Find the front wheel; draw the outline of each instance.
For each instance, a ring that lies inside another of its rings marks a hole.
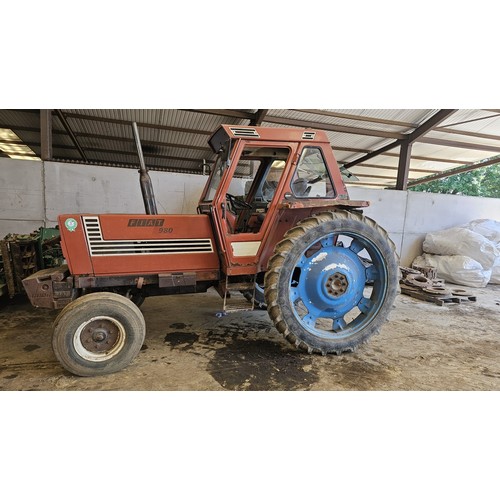
[[[108,292],[96,292],[77,299],[63,309],[55,321],[52,345],[56,356],[63,367],[73,374],[81,376],[91,376],[108,374],[126,368],[139,352],[145,338],[145,322],[142,314],[138,307],[130,300],[117,294]]]
[[[358,213],[337,211],[318,214],[302,221],[286,233],[284,239],[276,246],[274,256],[270,259],[265,279],[265,295],[269,314],[279,332],[291,343],[310,352],[335,353],[350,352],[378,331],[387,318],[396,296],[398,281],[398,260],[394,244],[389,238],[387,232],[370,219]]]

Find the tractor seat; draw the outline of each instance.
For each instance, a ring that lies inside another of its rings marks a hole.
[[[311,190],[312,186],[308,186],[308,182],[307,179],[303,178],[299,178],[292,182],[292,190],[295,196],[300,197],[307,197],[307,196]]]

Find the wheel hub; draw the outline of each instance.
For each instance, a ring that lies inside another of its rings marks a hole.
[[[117,325],[111,321],[103,319],[99,319],[88,323],[81,334],[81,343],[86,350],[95,353],[102,353],[111,349],[116,343],[120,335],[119,329]]]
[[[365,281],[365,270],[359,258],[350,249],[339,247],[327,247],[308,258],[304,258],[301,262],[301,271],[300,282],[297,288],[292,290],[292,300],[298,297],[307,298],[306,306],[316,317],[322,312],[329,312],[332,317],[342,317],[358,303],[362,297]]]
[[[348,287],[349,283],[346,276],[339,272],[329,276],[326,282],[325,286],[328,294],[335,298],[340,296],[344,294]]]

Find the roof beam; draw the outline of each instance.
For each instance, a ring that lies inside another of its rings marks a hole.
[[[497,164],[500,164],[500,156],[496,156],[486,161],[477,162],[471,165],[467,165],[460,168],[451,169],[447,171],[438,174],[425,177],[410,181],[408,184],[408,187],[412,187],[418,185],[445,178],[489,166]]]
[[[445,119],[457,110],[451,110],[443,109],[434,114],[434,115],[423,123],[412,132],[404,137],[404,139],[399,139],[381,148],[348,163],[343,165],[346,169],[351,168],[355,165],[363,162],[397,147],[402,145],[404,142],[411,143],[415,141],[420,137],[435,127]]]
[[[213,115],[251,120],[255,118],[255,114],[254,113],[237,110],[227,109],[182,109],[182,111],[187,111],[197,113],[208,114]]]
[[[500,136],[496,135],[486,134],[461,130],[454,129],[441,127],[435,129],[436,132],[443,132],[449,134],[454,134],[458,135],[469,136],[479,138],[495,140],[500,141]]]
[[[431,157],[415,155],[412,155],[412,159],[432,162],[436,162],[456,164],[463,165],[473,163],[462,160],[458,160],[443,158]],[[342,151],[358,153],[363,153],[367,154],[373,152],[369,150],[352,148],[347,148],[332,146],[333,151]],[[385,153],[380,153],[380,156],[396,157],[399,158],[399,153],[383,152]],[[340,164],[344,162],[339,161]]]
[[[204,151],[208,151],[212,152],[209,147],[199,146],[194,146],[174,143],[170,143],[161,141],[157,141],[141,140],[141,144],[144,146],[155,146],[176,148],[191,149]],[[76,133],[76,136],[82,138],[103,139],[103,140],[119,142],[131,143],[135,144],[135,140],[130,138],[116,136],[96,134],[90,133]],[[88,149],[87,147],[84,149]]]
[[[165,147],[184,149],[193,149],[197,151],[203,151],[207,153],[214,154],[210,148],[206,148],[202,146],[187,146],[184,144],[174,144],[166,142],[146,141],[141,141],[141,145],[159,145]],[[103,152],[116,153],[124,150],[116,149],[101,148],[89,147],[84,148],[88,151],[99,151]],[[54,148],[65,149],[76,149],[76,146],[71,146],[64,144],[54,144]],[[22,144],[26,144],[26,146],[40,146],[39,142],[29,141],[22,141],[21,139]],[[132,150],[129,152],[133,152]]]
[[[161,171],[196,174],[200,175],[202,173],[201,169],[197,171],[198,170],[186,168],[178,168],[165,165],[153,165],[146,163],[148,170]],[[103,166],[107,167],[120,168],[137,168],[137,162],[119,162],[96,160],[90,160],[89,163],[91,165]],[[82,164],[77,160],[70,160],[56,157],[53,161],[60,161],[64,163],[75,164]]]
[[[84,148],[89,152],[96,152],[123,155],[129,155],[136,156],[137,152],[132,151],[120,150],[106,148],[90,147]],[[201,161],[203,159],[179,157],[180,156],[163,155],[156,153],[150,153],[144,152],[144,157],[157,158],[184,161]],[[75,150],[77,147],[73,145],[54,144],[53,149]],[[40,147],[40,143],[31,141],[14,142],[12,141],[4,141],[9,142],[23,144],[30,147]],[[204,151],[213,155],[212,151],[208,148],[199,148],[197,149]],[[173,147],[178,147],[191,148],[183,145],[170,145]],[[213,163],[213,162],[207,160],[207,163]],[[143,146],[146,145],[143,141]],[[166,145],[161,143],[159,144]]]
[[[500,112],[497,112],[497,114],[472,119],[464,120],[457,122],[447,124],[447,127],[451,127],[463,124],[486,120],[493,118],[497,118],[498,117]],[[441,127],[436,127],[437,130],[441,129]]]
[[[449,163],[463,165],[467,164],[471,164],[473,162],[468,162],[461,160],[447,159],[443,158],[431,157],[412,155],[412,159],[425,161],[436,162]],[[381,154],[382,156],[399,157],[399,153],[391,153],[387,152]]]
[[[358,164],[357,167],[364,167],[377,169],[398,170],[398,166],[389,166],[372,164],[368,164],[362,163],[363,164]],[[436,170],[413,168],[409,170],[412,172],[427,173],[435,174],[433,173],[439,173],[442,171],[436,171]],[[357,173],[354,174],[357,175]]]
[[[146,158],[155,158],[171,160],[176,161],[191,162],[196,163],[202,163],[204,159],[194,158],[187,158],[175,156],[144,152],[143,155]],[[89,148],[86,150],[90,152],[101,153],[105,153],[122,156],[137,156],[137,153],[130,151],[111,150],[107,149],[99,148]],[[210,164],[215,162],[212,160],[205,160],[205,163]],[[62,147],[66,149],[68,147]]]
[[[396,181],[396,178],[394,176],[390,176],[371,174],[363,174],[355,173],[354,175],[357,177],[363,177],[381,179],[385,179],[389,180]]]
[[[493,152],[500,153],[500,146],[495,146],[478,144],[474,143],[468,143],[428,137],[422,137],[415,142],[430,144],[438,145],[447,147],[460,148],[472,150],[476,150]]]
[[[412,143],[436,127],[451,115],[458,111],[455,109],[441,109],[427,120],[419,126],[419,127],[409,134],[405,141]]]
[[[138,127],[147,128],[185,133],[197,134],[210,136],[214,131],[207,131],[196,129],[189,129],[185,128],[168,126],[166,125],[154,124],[142,122],[137,122]],[[84,120],[101,122],[106,123],[112,123],[121,125],[125,125],[128,127],[130,127],[131,122],[126,120],[107,118],[94,116],[75,113],[65,112],[66,118],[74,118]]]
[[[403,141],[402,140],[398,140],[371,152],[350,162],[343,164],[343,167],[348,169],[360,163],[364,163],[366,161],[382,154],[401,145]]]
[[[386,188],[390,188],[392,184],[384,183],[373,183],[365,182],[351,181],[347,181],[346,179],[345,183],[348,184],[355,186],[359,185],[360,186],[372,186]]]
[[[373,117],[358,115],[353,115],[344,113],[340,113],[316,109],[293,109],[290,111],[296,111],[300,112],[326,116],[344,119],[375,123],[380,124],[391,125],[400,127],[411,128],[415,128],[419,125],[411,123],[392,120],[382,119]]]
[[[22,126],[7,124],[1,124],[0,122],[0,128],[10,129],[14,131],[23,131],[27,132],[40,133],[40,128]],[[55,135],[59,134],[60,135],[67,135],[66,131],[52,128],[52,134]]]
[[[361,149],[355,148],[344,147],[331,145],[332,149],[335,151],[341,151],[357,153],[370,153],[370,150]]]
[[[71,140],[76,147],[83,160],[86,162],[88,161],[84,151],[80,145],[72,130],[65,117],[61,110],[57,109],[56,108],[55,112],[61,123],[68,134]]]
[[[273,116],[267,115],[264,121],[268,123],[272,123],[284,125],[294,126],[302,128],[309,128],[313,129],[343,133],[387,138],[402,139],[404,138],[404,134],[396,132],[383,131],[379,130],[346,126],[330,124],[322,122],[302,120]]]
[[[187,146],[183,144],[175,144],[151,141],[142,141],[142,146],[157,145],[165,147],[177,148],[192,149],[205,152],[213,156],[212,149],[200,146]],[[103,153],[120,153],[124,152],[123,149],[119,149],[99,148],[91,146],[84,148],[88,151],[91,151]],[[21,138],[21,141],[16,141],[15,144],[24,144],[30,147],[40,147],[40,143],[33,141],[23,141]],[[65,144],[54,144],[53,149],[78,149],[73,144],[73,146]],[[181,161],[182,157],[174,156],[170,156],[169,159],[177,159]],[[153,157],[156,156],[160,157],[162,156],[155,153],[151,153],[147,155]],[[129,139],[119,138],[116,140],[131,142]],[[129,152],[132,154],[138,154],[131,151]],[[191,158],[187,158],[188,161]]]
[[[262,123],[269,110],[267,109],[258,109],[253,119],[251,119],[250,124],[252,126],[260,126]]]

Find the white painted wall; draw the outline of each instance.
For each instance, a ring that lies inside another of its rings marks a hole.
[[[53,227],[57,222],[58,214],[71,212],[106,213],[145,213],[140,189],[138,172],[134,169],[101,167],[62,163],[15,160],[0,158],[0,239],[10,232],[28,233],[42,226]],[[150,172],[159,213],[195,213],[200,194],[207,180],[206,176],[156,172]]]
[[[0,239],[10,232],[23,233],[28,233],[44,225],[43,162],[37,161],[15,160],[0,158]]]
[[[56,223],[58,214],[79,212],[100,213],[144,213],[144,208],[139,185],[139,173],[134,169],[115,168],[51,162],[38,162],[0,158],[0,238],[11,232],[28,233],[44,225],[52,228]],[[421,254],[421,244],[427,232],[448,228],[479,218],[488,218],[500,220],[500,199],[494,199],[349,187],[350,199],[370,200],[371,206],[364,211],[366,215],[374,219],[387,230],[397,247],[403,265],[409,265],[415,256]],[[203,188],[207,180],[205,176],[150,171],[159,213],[196,213],[196,207]]]
[[[134,169],[101,167],[51,162],[45,162],[46,208],[46,219],[48,224],[55,224],[59,213],[145,213],[139,182],[139,172]],[[185,213],[194,214],[203,188],[207,180],[206,176],[151,171],[150,175],[153,185],[158,211],[162,213]]]
[[[422,253],[422,243],[427,233],[449,228],[466,223],[472,220],[484,218],[500,220],[500,199],[438,194],[419,192],[371,189],[366,188],[348,187],[351,199],[370,200],[371,206],[364,210],[364,214],[376,220],[378,224],[386,229],[397,246],[402,265],[409,266],[415,257]]]

